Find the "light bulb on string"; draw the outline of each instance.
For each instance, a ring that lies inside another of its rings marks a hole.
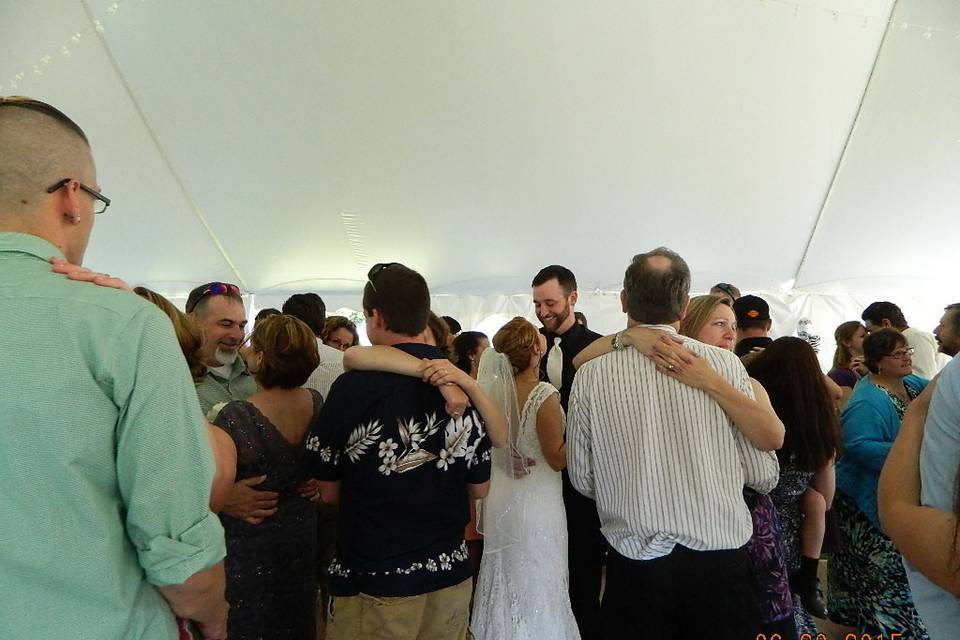
[[[933,35],[932,28],[928,27],[923,34],[924,39],[932,39]]]
[[[108,13],[112,15],[116,15],[118,13],[119,9],[119,5],[117,2],[113,2],[107,9]]]
[[[81,39],[82,35],[80,32],[76,32],[71,38],[71,40],[75,43],[79,43]]]
[[[836,11],[832,11],[832,15],[834,23],[839,21],[839,13]]]
[[[69,58],[72,55],[70,50],[66,45],[62,45],[60,51],[63,57]]]
[[[908,30],[910,25],[906,22],[902,22],[900,25],[901,30]]]
[[[100,20],[98,19],[94,20],[94,24],[96,32],[102,34],[104,31],[104,27]]]
[[[41,57],[40,61],[43,65],[47,65],[50,64],[51,60],[52,59],[50,55],[43,55],[45,56]]]
[[[43,72],[39,66],[40,65],[33,65],[33,72],[35,76],[42,76]]]

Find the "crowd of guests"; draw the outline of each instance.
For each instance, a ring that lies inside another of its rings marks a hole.
[[[633,257],[625,269],[621,299],[628,326],[609,337],[592,332],[577,307],[576,275],[560,264],[543,267],[530,282],[537,325],[516,317],[490,337],[432,313],[427,281],[400,263],[378,263],[368,273],[361,302],[370,347],[361,347],[355,323],[327,313],[321,296],[304,292],[258,314],[251,331],[239,287],[215,281],[193,288],[182,312],[159,294],[80,267],[96,214],[111,204],[100,188],[84,131],[52,106],[28,99],[1,99],[0,107],[0,346],[11,368],[0,401],[0,472],[8,496],[0,505],[0,617],[10,638],[446,639],[696,637],[739,639],[812,637],[827,617],[851,633],[910,639],[953,638],[960,627],[958,529],[960,506],[960,364],[960,304],[948,305],[933,335],[910,326],[895,303],[877,302],[837,328],[834,366],[825,376],[811,344],[801,337],[772,337],[768,302],[726,282],[690,299],[691,271],[682,257],[663,247]],[[817,576],[825,546],[829,551],[825,597]]]

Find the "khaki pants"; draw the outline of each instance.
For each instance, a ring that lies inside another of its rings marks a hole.
[[[347,597],[334,597],[331,604],[326,640],[466,640],[469,623],[469,606],[472,588],[471,578],[457,585],[425,594],[403,597],[377,597],[364,594]]]

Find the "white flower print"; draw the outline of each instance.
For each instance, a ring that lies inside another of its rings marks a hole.
[[[434,572],[438,571],[438,567],[436,561],[432,559],[428,559],[426,563],[426,567],[428,571]]]
[[[398,448],[398,444],[394,442],[392,438],[389,438],[379,444],[379,457],[386,459],[394,458],[396,456],[395,452]]]
[[[333,453],[331,447],[327,446],[320,450],[320,457],[323,462],[330,462],[333,457]]]
[[[388,476],[396,470],[397,460],[396,456],[390,456],[384,458],[383,462],[378,469],[381,474]]]
[[[441,449],[437,462],[438,469],[444,470],[448,470],[449,466],[453,460],[453,456],[445,449]]]
[[[306,440],[305,446],[307,450],[315,452],[319,450],[320,441],[318,436],[312,436]]]
[[[440,565],[443,570],[449,570],[452,568],[451,559],[446,553],[441,553],[439,557]]]

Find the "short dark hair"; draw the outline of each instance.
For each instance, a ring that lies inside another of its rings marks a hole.
[[[560,265],[550,265],[541,269],[536,275],[531,283],[531,287],[536,287],[546,283],[553,279],[557,280],[559,285],[564,291],[566,295],[577,290],[577,282],[574,273],[569,269]]]
[[[881,325],[884,319],[888,320],[892,326],[898,329],[903,329],[909,327],[901,310],[896,304],[886,301],[878,301],[870,304],[862,313],[862,320],[870,322],[875,325]]]
[[[229,298],[243,304],[243,300],[236,285],[214,281],[197,286],[189,294],[185,306],[186,313],[202,313],[207,305],[210,298],[217,296],[221,296]],[[210,289],[214,289],[213,293]]]
[[[290,296],[282,306],[282,313],[293,316],[304,322],[313,331],[315,336],[319,336],[323,332],[326,316],[326,307],[321,297],[314,293],[303,293]]]
[[[907,340],[904,335],[895,329],[885,328],[870,333],[864,338],[863,345],[864,363],[870,372],[876,374],[879,370],[879,361],[890,354],[897,348],[908,344]]]
[[[430,312],[430,295],[426,281],[419,273],[399,263],[390,263],[375,266],[368,275],[368,281],[364,287],[362,304],[365,315],[370,316],[374,309],[378,309],[384,317],[387,330],[399,334],[409,336],[417,336],[425,330]]]
[[[635,321],[646,324],[670,324],[678,321],[688,301],[691,279],[690,271],[685,261],[676,253],[664,246],[645,253],[636,255],[626,270],[623,286],[625,294],[628,315]],[[661,270],[650,266],[649,259],[654,257],[663,257],[669,259],[671,263],[670,268]]]
[[[265,389],[278,388],[291,389],[303,386],[313,371],[319,366],[320,360],[316,339],[306,324],[292,315],[281,314],[268,317],[255,326],[251,339],[251,347],[262,354],[260,369],[254,376]]]
[[[954,311],[958,311],[958,313],[955,313],[950,324],[954,334],[960,337],[960,303],[954,303],[947,305],[944,309],[945,312]]]
[[[275,308],[264,308],[259,311],[255,317],[255,323],[260,321],[268,317],[275,315],[280,315],[281,311]]]

